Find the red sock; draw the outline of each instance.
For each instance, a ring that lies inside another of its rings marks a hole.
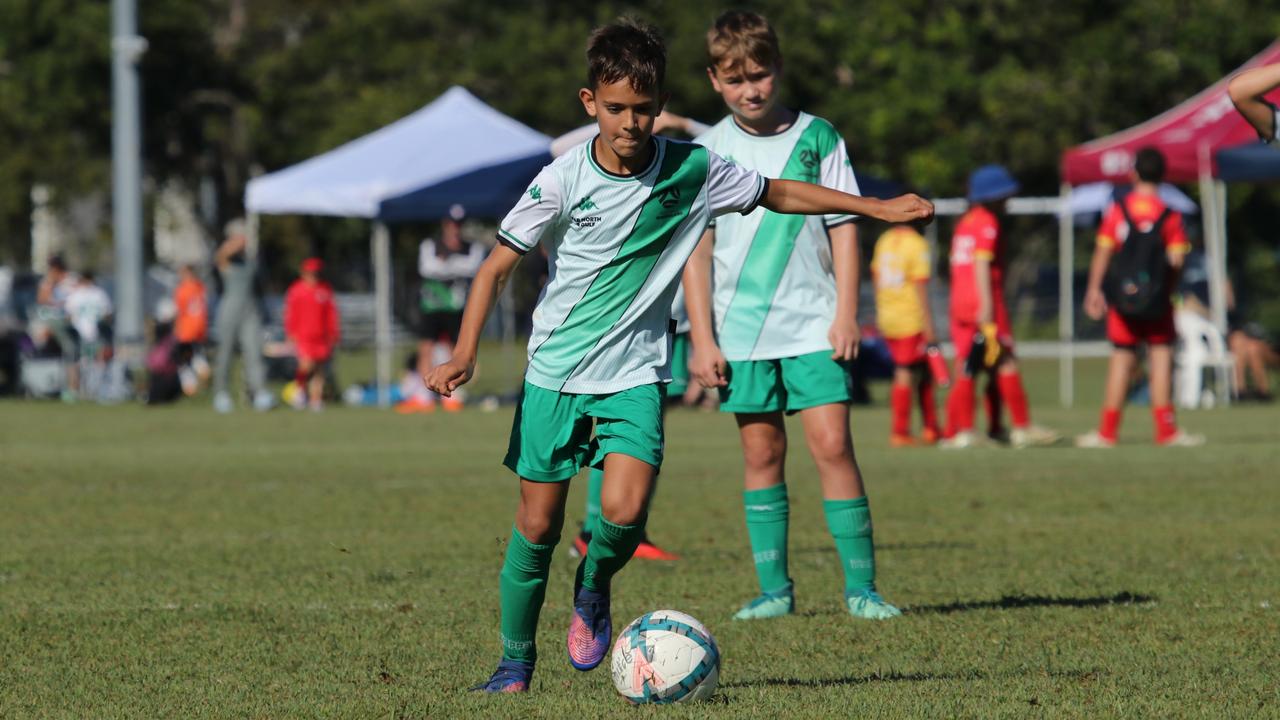
[[[974,418],[974,403],[973,380],[969,377],[959,377],[954,384],[947,401],[948,426],[946,436],[950,437],[962,431],[972,430]]]
[[[1109,441],[1116,442],[1118,435],[1118,430],[1121,419],[1121,410],[1118,408],[1110,408],[1104,407],[1102,413],[1098,432],[1100,436]]]
[[[910,435],[911,398],[911,390],[909,385],[893,384],[891,390],[892,430],[893,435]]]
[[[1157,442],[1163,442],[1177,433],[1176,416],[1172,406],[1163,406],[1161,407],[1152,407],[1152,413],[1154,422],[1156,429],[1156,438]]]
[[[1003,404],[999,385],[994,377],[990,377],[985,387],[984,398],[984,409],[988,418],[989,436],[995,437],[1002,434],[1002,410]]]
[[[306,386],[308,382],[308,373],[302,370],[297,370],[295,373],[295,382],[301,390],[306,390]]]
[[[924,428],[938,433],[938,423],[935,399],[934,384],[927,378],[919,385],[919,403],[922,415]]]
[[[1014,428],[1026,428],[1030,423],[1028,402],[1021,378],[1018,372],[998,374],[997,379],[1001,393],[1010,410],[1012,420]]]

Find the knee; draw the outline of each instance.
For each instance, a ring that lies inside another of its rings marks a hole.
[[[559,538],[563,522],[563,513],[548,512],[522,505],[517,515],[517,528],[524,537],[531,543],[539,545],[554,544]]]
[[[847,434],[831,430],[824,430],[811,434],[808,439],[811,453],[815,461],[820,464],[829,464],[843,462],[852,459],[852,447],[851,442]]]
[[[634,525],[642,521],[646,515],[646,496],[627,494],[622,497],[614,497],[607,499],[602,498],[601,509],[602,516],[612,524],[626,526]]]
[[[781,466],[785,460],[786,446],[785,437],[756,440],[743,445],[744,461],[749,470],[765,470]]]

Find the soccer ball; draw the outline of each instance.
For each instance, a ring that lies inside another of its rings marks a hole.
[[[701,623],[689,615],[671,610],[659,610],[640,616],[619,633],[612,652],[611,669],[615,687],[622,696],[634,704],[697,701],[711,697],[718,684],[720,657],[714,638]]]

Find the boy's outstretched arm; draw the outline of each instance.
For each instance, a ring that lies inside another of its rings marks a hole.
[[[1248,70],[1238,75],[1231,80],[1228,87],[1228,92],[1236,108],[1264,139],[1276,138],[1276,128],[1275,108],[1263,99],[1264,95],[1280,86],[1280,63]]]
[[[423,379],[430,390],[448,398],[452,392],[470,380],[474,371],[480,334],[496,299],[505,287],[522,256],[504,244],[495,246],[476,274],[465,306],[458,336],[453,355],[448,362],[434,367]]]
[[[887,200],[852,195],[822,186],[793,180],[769,179],[766,195],[759,200],[761,206],[778,213],[815,215],[828,214],[852,214],[870,217],[893,223],[906,223],[932,219],[934,211],[932,203],[914,194],[908,194]]]

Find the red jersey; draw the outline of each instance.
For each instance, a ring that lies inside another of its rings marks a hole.
[[[951,289],[951,311],[953,320],[976,323],[980,304],[973,261],[979,258],[987,260],[990,264],[990,275],[993,317],[999,315],[1004,305],[1003,280],[1003,268],[1004,260],[1003,239],[998,218],[984,206],[976,205],[968,210],[960,219],[953,235],[950,257]]]
[[[1122,197],[1131,219],[1143,229],[1149,229],[1164,211],[1167,207],[1157,195],[1134,191]],[[1113,202],[1106,211],[1097,235],[1097,246],[1107,248],[1115,248],[1127,238],[1129,228],[1119,204]],[[1167,249],[1175,253],[1185,254],[1189,249],[1181,214],[1174,210],[1161,226],[1161,234]]]
[[[331,287],[323,281],[312,284],[300,279],[292,284],[286,294],[284,312],[284,328],[288,337],[298,344],[332,346],[337,343],[339,336],[339,316]]]

